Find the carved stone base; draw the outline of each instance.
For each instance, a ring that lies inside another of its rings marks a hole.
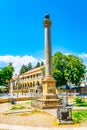
[[[46,76],[43,80],[43,95],[50,94],[56,94],[56,80],[51,76]]]
[[[43,81],[43,96],[39,99],[37,99],[37,104],[36,102],[35,107],[42,109],[51,108],[61,108],[62,107],[61,102],[61,101],[58,97],[58,95],[56,95],[56,82],[52,76],[47,76],[49,77],[45,77]]]

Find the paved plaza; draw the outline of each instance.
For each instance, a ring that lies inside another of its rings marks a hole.
[[[81,124],[81,126],[76,125],[78,126],[68,125],[64,126],[60,125],[61,126],[53,126],[51,125],[53,120],[54,120],[55,117],[57,120],[57,109],[50,109],[42,110],[48,113],[48,115],[41,115],[37,113],[35,116],[35,114],[30,116],[26,116],[24,118],[23,115],[19,121],[17,116],[17,118],[14,117],[16,117],[16,113],[14,114],[13,115],[10,119],[9,117],[13,114],[11,114],[7,116],[5,114],[4,118],[5,117],[4,119],[2,113],[8,110],[8,108],[9,110],[12,104],[8,103],[2,103],[0,108],[0,130],[87,130],[87,124],[83,125],[84,126],[83,128]],[[22,103],[22,105],[27,101],[19,101],[16,103]],[[78,109],[78,107],[73,107],[73,109]],[[85,108],[81,107],[83,108],[79,108],[82,109],[87,109],[87,108],[84,107]],[[22,122],[21,124],[22,118],[24,123],[24,125]],[[34,125],[34,122],[38,124],[36,125]],[[27,121],[28,123],[27,125],[25,124]],[[32,123],[30,121],[31,119]]]

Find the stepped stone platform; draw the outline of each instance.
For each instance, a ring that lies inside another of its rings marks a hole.
[[[61,99],[60,100],[56,94],[48,94],[46,95],[45,95],[40,98],[38,98],[36,102],[32,103],[32,107],[35,107],[41,109],[54,108],[62,108]]]

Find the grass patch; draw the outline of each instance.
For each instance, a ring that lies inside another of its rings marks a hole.
[[[73,111],[72,115],[73,115],[74,124],[75,123],[82,123],[82,122],[87,120],[87,110],[80,110],[76,111]]]
[[[27,108],[24,106],[11,106],[13,107],[9,110],[21,110]]]
[[[82,98],[80,97],[76,97],[74,100],[74,106],[80,106],[87,107],[87,102],[82,100]]]
[[[31,114],[27,113],[22,113],[18,115],[22,116],[29,116]]]
[[[38,109],[33,109],[35,110],[32,110],[29,112],[18,114],[21,116],[29,116],[33,114],[43,114],[53,116],[51,114],[44,111],[42,111]]]
[[[41,111],[37,109],[35,109],[31,111],[26,113],[21,113],[20,116],[28,116],[32,114],[36,114],[41,113]]]
[[[31,105],[31,101],[27,102],[25,103]]]
[[[75,103],[83,103],[83,101],[81,97],[76,97],[74,100]]]
[[[41,111],[37,109],[35,109],[31,112],[34,114],[35,113],[41,113]]]
[[[87,107],[87,102],[82,102],[84,103],[74,103],[74,106],[78,106]]]

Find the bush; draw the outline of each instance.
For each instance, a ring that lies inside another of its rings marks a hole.
[[[27,108],[24,106],[11,106],[13,107],[9,110],[21,110]]]
[[[5,93],[7,90],[7,88],[2,88],[4,87],[0,88],[0,93]]]
[[[76,97],[74,100],[74,102],[78,104],[79,103],[83,103],[84,102],[81,97]]]
[[[77,106],[83,106],[87,107],[87,102],[82,100],[82,98],[80,97],[76,97],[74,100],[74,105]]]

